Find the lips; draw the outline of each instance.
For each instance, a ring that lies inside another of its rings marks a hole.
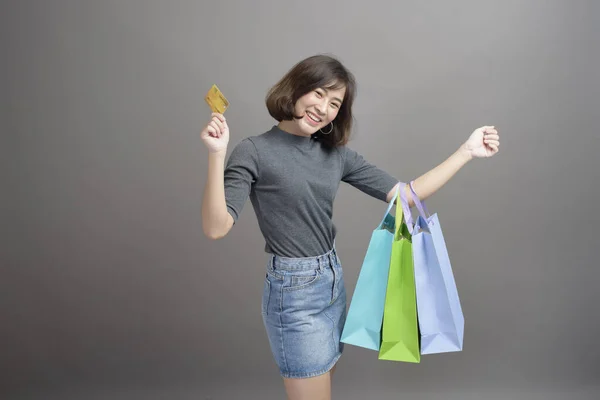
[[[321,122],[321,119],[311,112],[307,111],[307,113],[311,119],[312,119],[316,122]]]
[[[306,118],[308,122],[312,125],[316,125],[322,122],[322,121],[323,120],[313,113],[308,111],[306,111]]]

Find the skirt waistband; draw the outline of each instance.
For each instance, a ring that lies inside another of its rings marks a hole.
[[[271,254],[269,259],[271,268],[274,270],[306,270],[318,268],[337,261],[337,254],[335,246],[326,253],[317,256],[309,257],[292,258],[280,256],[273,254]]]

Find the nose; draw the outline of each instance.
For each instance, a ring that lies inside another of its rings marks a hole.
[[[315,107],[316,111],[322,116],[326,114],[325,113],[323,110],[325,109],[326,105],[326,100],[321,100],[323,101],[319,104],[316,104]]]

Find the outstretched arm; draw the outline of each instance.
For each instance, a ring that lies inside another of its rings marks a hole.
[[[420,199],[423,200],[430,196],[450,180],[461,168],[474,158],[486,158],[495,155],[499,150],[499,136],[497,131],[494,126],[484,126],[475,130],[464,144],[453,154],[443,162],[437,166],[414,180],[413,186]],[[402,189],[405,191],[409,206],[414,206],[411,191],[407,183]],[[388,203],[393,197],[398,184],[386,195]]]

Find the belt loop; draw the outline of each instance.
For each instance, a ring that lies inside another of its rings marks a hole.
[[[319,272],[323,273],[323,263],[321,258],[319,256],[317,259]]]
[[[275,254],[272,254],[271,257],[271,266],[272,270],[275,270],[275,264],[276,258]]]

